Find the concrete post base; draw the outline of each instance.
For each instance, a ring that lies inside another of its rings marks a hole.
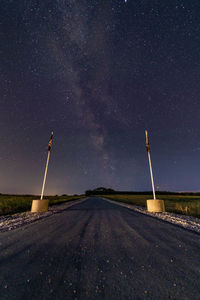
[[[165,212],[165,209],[164,200],[160,200],[156,199],[157,200],[152,199],[148,199],[150,200],[147,200],[147,210],[150,212]]]
[[[48,208],[49,200],[33,200],[32,203],[31,212],[47,212],[48,210]]]

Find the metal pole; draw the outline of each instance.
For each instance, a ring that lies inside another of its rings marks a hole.
[[[46,178],[48,167],[50,155],[50,151],[48,151],[48,153],[46,165],[45,172],[44,176],[42,189],[40,201],[41,200],[43,199],[44,189],[46,181]]]
[[[155,191],[154,182],[152,168],[150,155],[150,151],[148,151],[149,166],[150,168],[151,179],[152,183],[153,195],[154,200],[156,200]]]
[[[148,154],[149,163],[150,171],[152,186],[153,192],[153,196],[154,200],[156,200],[155,191],[154,184],[153,175],[151,162],[150,151],[149,141],[148,134],[147,130],[145,130],[146,140],[146,147]]]

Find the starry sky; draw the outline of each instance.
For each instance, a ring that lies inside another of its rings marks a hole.
[[[153,170],[156,190],[181,191],[200,191],[200,4],[199,0],[186,1],[181,0],[30,0],[1,0],[0,5],[1,38],[0,107],[0,193],[17,193],[40,194],[50,134],[54,130],[54,137],[45,192],[47,194],[72,194],[102,186],[120,190],[138,191],[151,190],[151,183],[145,141],[145,129],[149,131]]]

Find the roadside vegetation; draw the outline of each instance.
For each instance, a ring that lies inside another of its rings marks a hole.
[[[200,195],[190,194],[187,195],[183,193],[178,194],[168,194],[162,193],[164,194],[157,195],[157,198],[165,201],[165,207],[167,212],[172,212],[186,215],[193,216],[200,218]],[[146,200],[148,199],[152,199],[152,195],[148,194],[143,194],[139,193],[137,194],[122,194],[100,195],[102,196],[109,199],[122,202],[131,204],[139,206],[146,207]]]
[[[40,197],[39,196],[29,195],[8,195],[0,194],[0,215],[12,214],[20,212],[29,211],[30,211],[32,202],[32,200],[36,199],[40,199]],[[49,201],[49,205],[61,204],[62,203],[78,199],[85,197],[82,195],[72,195],[74,196],[66,195],[59,196],[55,195],[57,196],[45,196],[44,199],[48,199]]]

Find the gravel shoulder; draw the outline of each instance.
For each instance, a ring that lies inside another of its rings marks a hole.
[[[102,198],[111,203],[114,203],[119,205],[130,209],[143,214],[151,216],[155,218],[163,220],[170,223],[175,224],[190,230],[200,233],[200,219],[195,217],[178,214],[166,212],[164,213],[156,213],[148,212],[146,209],[146,208],[129,204],[123,203],[118,201],[114,201],[106,198]]]
[[[8,215],[0,216],[0,232],[9,231],[17,228],[24,225],[32,223],[40,219],[42,219],[65,210],[73,205],[81,203],[87,199],[85,198],[68,202],[61,204],[54,205],[49,207],[49,209],[47,212],[37,213],[26,212],[18,213],[12,215]]]

